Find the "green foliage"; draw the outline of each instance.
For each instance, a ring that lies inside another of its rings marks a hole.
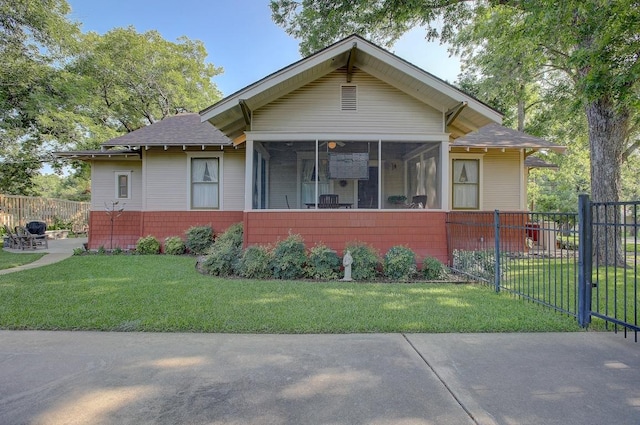
[[[301,236],[296,234],[290,234],[288,238],[277,243],[273,251],[272,266],[274,277],[278,279],[297,279],[305,276],[305,266],[307,259],[305,246]]]
[[[238,263],[242,255],[242,224],[231,225],[223,234],[219,235],[212,247],[209,250],[202,264],[202,268],[209,274],[217,276],[229,276],[233,274],[238,267]]]
[[[186,236],[185,244],[190,253],[197,255],[203,254],[214,244],[214,232],[212,226],[192,226],[185,232]]]
[[[206,62],[207,52],[202,42],[181,37],[175,42],[166,41],[156,30],[139,33],[133,27],[113,29],[102,35],[95,33],[86,34],[82,41],[83,53],[68,66],[68,70],[78,76],[87,104],[86,113],[91,121],[96,121],[101,113],[108,117],[104,122],[118,132],[131,131],[178,113],[188,111],[195,112],[213,103],[220,98],[220,93],[210,79],[223,71]]]
[[[415,254],[410,248],[403,246],[394,246],[389,249],[385,255],[383,261],[383,269],[384,275],[388,278],[403,281],[407,281],[415,277],[417,270]]]
[[[442,278],[445,274],[444,265],[437,259],[433,257],[424,257],[422,264],[422,274],[425,279],[430,280],[437,280]]]
[[[237,266],[237,274],[245,278],[258,279],[264,279],[271,278],[273,274],[271,267],[272,256],[269,247],[257,245],[252,245],[245,250]]]
[[[73,251],[73,255],[76,256],[84,255],[86,253],[85,249],[81,248],[74,248]]]
[[[67,84],[60,66],[63,57],[73,53],[69,48],[78,32],[78,27],[68,19],[69,6],[65,0],[52,0],[37,2],[26,0],[13,0],[0,2],[0,61],[3,67],[0,76],[0,193],[30,195],[38,195],[32,179],[37,175],[43,161],[50,159],[47,151],[66,139],[65,135],[58,132],[56,126],[49,126],[45,123],[63,108],[64,91]]]
[[[344,252],[349,251],[353,259],[352,268],[352,278],[355,280],[369,280],[374,279],[377,275],[377,269],[379,265],[379,257],[375,249],[363,243],[357,242],[351,242],[346,245]]]
[[[117,247],[111,251],[112,255],[120,255],[124,252],[122,248],[118,247]]]
[[[561,249],[576,250],[579,248],[579,239],[578,234],[573,234],[569,235],[558,235],[557,240]]]
[[[215,243],[210,249],[202,262],[202,268],[209,274],[216,276],[231,276],[234,272],[237,266],[235,266],[242,254],[242,248],[235,245],[229,239],[221,241],[216,241]]]
[[[106,254],[106,250],[104,246],[105,245],[100,245],[97,251],[98,256],[99,255],[104,255]]]
[[[314,279],[331,280],[337,278],[340,267],[340,259],[337,253],[333,250],[322,244],[318,244],[310,249],[307,266],[307,275]]]
[[[496,257],[494,252],[489,250],[484,251],[453,250],[453,269],[459,271],[476,278],[490,283],[494,281],[496,268]],[[509,269],[511,260],[506,252],[500,256],[500,274],[503,275],[507,273]]]
[[[171,255],[181,255],[185,253],[186,249],[185,243],[181,238],[177,236],[167,237],[164,242],[164,253]]]
[[[160,243],[156,237],[150,235],[148,236],[139,238],[136,245],[136,253],[144,255],[155,254],[160,254]]]
[[[536,304],[515,299],[505,291],[497,295],[489,286],[456,284],[420,284],[402,285],[356,282],[332,282],[322,283],[216,278],[213,285],[211,277],[199,274],[193,266],[193,258],[182,256],[78,256],[49,266],[3,275],[0,287],[0,299],[21,302],[2,302],[1,329],[99,330],[130,329],[151,332],[194,332],[288,334],[403,332],[500,332],[580,331],[575,319],[562,314],[554,314]],[[0,265],[8,253],[0,250]],[[12,254],[20,259],[31,254]]]
[[[216,242],[223,242],[228,241],[236,246],[242,246],[243,242],[243,223],[235,223],[227,228],[224,232],[216,237]]]

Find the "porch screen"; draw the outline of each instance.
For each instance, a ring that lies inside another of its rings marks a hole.
[[[316,177],[315,163],[315,159],[304,159],[302,162],[302,176],[301,195],[302,203],[314,203],[317,198],[315,194],[315,182],[317,176],[318,182],[318,195],[326,193],[329,193],[329,184],[327,176],[328,170],[328,163],[327,159],[319,159],[319,171]]]
[[[191,204],[192,208],[219,208],[219,162],[218,158],[193,158],[191,161]]]

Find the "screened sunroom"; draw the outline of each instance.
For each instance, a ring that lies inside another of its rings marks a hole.
[[[315,140],[311,141],[254,141],[253,145],[251,185],[251,204],[253,210],[280,209],[317,209],[321,208],[342,209],[441,209],[442,167],[441,142]]]

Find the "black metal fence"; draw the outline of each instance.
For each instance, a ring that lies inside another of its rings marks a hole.
[[[581,326],[588,327],[592,317],[604,320],[605,326],[633,331],[637,342],[639,303],[638,284],[638,215],[640,202],[601,204],[591,203],[586,196],[580,196],[579,213],[477,212],[452,212],[448,214],[447,225],[450,265],[453,270],[468,277],[494,286],[496,291],[505,291],[575,317]]]

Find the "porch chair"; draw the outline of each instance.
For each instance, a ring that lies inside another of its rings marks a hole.
[[[427,195],[419,195],[417,196],[413,196],[412,199],[412,208],[426,209],[427,198]]]
[[[335,194],[321,194],[319,197],[318,208],[339,208],[339,195]]]

